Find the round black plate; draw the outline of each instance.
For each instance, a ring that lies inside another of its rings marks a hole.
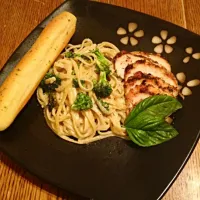
[[[43,179],[59,187],[77,194],[97,200],[130,200],[134,199],[141,200],[152,200],[159,199],[169,187],[186,162],[199,138],[199,123],[200,103],[199,86],[192,89],[193,95],[186,98],[183,102],[183,109],[175,114],[175,128],[180,132],[179,136],[168,142],[158,146],[150,148],[140,148],[130,142],[116,138],[110,138],[87,145],[76,145],[65,141],[57,137],[48,127],[45,122],[42,112],[36,100],[36,95],[34,95],[12,125],[5,131],[0,134],[0,149],[11,157],[31,172]],[[169,60],[172,65],[172,71],[175,73],[183,71],[187,76],[187,81],[196,78],[200,78],[200,60],[196,60],[191,57],[189,64],[183,64],[183,58],[187,55],[185,48],[191,46],[195,53],[199,51],[200,37],[184,29],[161,20],[150,16],[126,9],[83,0],[73,0],[66,2],[34,30],[15,52],[8,61],[0,75],[0,85],[3,80],[33,43],[46,24],[52,17],[65,10],[71,12],[76,15],[78,19],[77,30],[71,42],[75,44],[80,42],[85,38],[90,38],[95,42],[109,41],[115,44],[122,50],[142,50],[152,52],[155,46],[151,41],[152,37],[159,34],[162,29],[168,30],[170,36],[175,35],[178,41],[173,45],[174,51],[170,54],[162,54]],[[139,40],[139,44],[135,47],[121,44],[119,39],[123,36],[118,36],[116,32],[119,26],[126,28],[129,22],[137,22],[138,28],[144,30],[145,36]]]

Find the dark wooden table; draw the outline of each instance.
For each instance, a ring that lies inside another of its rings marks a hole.
[[[28,34],[49,14],[64,1],[62,0],[0,0],[0,45],[1,49],[0,54],[0,69],[2,68],[8,58]],[[58,200],[62,199],[71,200],[81,200],[82,198],[64,192],[53,186],[47,184],[28,174],[26,170],[23,169],[8,158],[7,156],[0,152],[0,200]],[[113,4],[125,7],[146,13],[166,20],[186,28],[196,33],[200,34],[200,0],[98,0],[102,2]],[[173,185],[169,190],[163,199],[166,200],[200,200],[200,142],[199,142],[187,164]]]

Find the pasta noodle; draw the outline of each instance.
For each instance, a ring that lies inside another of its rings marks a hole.
[[[37,90],[37,95],[38,101],[44,110],[44,116],[49,127],[60,137],[67,141],[79,144],[84,144],[110,137],[115,136],[127,139],[127,136],[123,124],[126,117],[126,108],[124,96],[124,87],[121,79],[116,75],[114,67],[111,61],[120,50],[114,45],[108,42],[103,42],[99,44],[95,44],[89,39],[84,39],[82,44],[76,45],[69,44],[64,51],[58,58],[52,67],[49,72],[54,74],[61,79],[61,84],[51,96],[40,87]],[[93,91],[94,86],[93,81],[98,79],[99,75],[96,71],[96,65],[98,62],[97,56],[92,52],[97,49],[109,60],[111,73],[109,77],[109,82],[112,87],[112,92],[110,96],[103,99],[103,101],[109,104],[109,109],[105,109],[101,104]],[[71,107],[75,100],[79,92],[86,93],[91,98],[93,105],[91,109],[78,111],[72,109]],[[75,56],[71,58],[68,58],[64,55],[68,52],[73,52],[73,53],[82,56]],[[53,108],[49,108],[48,104],[52,97],[56,103]],[[46,80],[46,85],[54,82],[56,78],[53,77]],[[73,86],[73,79],[77,79],[78,84],[77,88]]]

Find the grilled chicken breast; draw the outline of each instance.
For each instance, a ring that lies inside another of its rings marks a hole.
[[[141,101],[150,96],[161,94],[165,94],[170,96],[175,97],[178,95],[178,90],[176,87],[172,86],[164,81],[160,78],[147,74],[143,74],[142,72],[138,71],[133,76],[129,77],[127,81],[126,80],[124,85],[125,91],[125,96],[127,108],[127,114]]]
[[[150,96],[161,94],[165,94],[173,97],[177,97],[178,93],[178,85],[177,81],[175,77],[171,71],[171,67],[169,63],[163,58],[156,54],[153,54],[141,52],[136,52],[128,53],[124,51],[116,55],[115,62],[115,67],[118,75],[124,80],[125,96],[127,108],[127,114],[141,101]]]
[[[139,60],[144,60],[144,58],[135,56],[130,53],[125,52],[127,51],[123,51],[119,53],[118,53],[115,58],[114,60],[114,64],[117,74],[117,75],[123,79],[124,79],[124,76],[125,70],[127,66],[132,64]]]
[[[171,66],[168,61],[163,58],[158,54],[154,54],[145,52],[134,51],[136,52],[132,52],[133,55],[138,56],[142,56],[148,59],[152,60],[156,63],[164,67],[169,71],[171,72]]]
[[[169,96],[171,96],[176,97],[178,94],[178,89],[176,87],[172,86],[161,79],[161,78],[153,76],[149,74],[145,74],[140,71],[138,71],[132,76],[128,78],[124,85],[125,89],[125,95],[128,91],[129,93],[129,89],[134,87],[138,85],[150,85],[154,87],[154,88],[158,88],[166,91]]]
[[[140,71],[145,74],[150,74],[155,77],[158,77],[162,79],[167,83],[175,87],[177,87],[177,81],[173,74],[172,73],[167,71],[164,67],[155,65],[150,62],[146,60],[141,60],[137,61],[131,65],[128,66],[125,71],[125,80],[126,82],[128,78],[137,72]]]
[[[125,70],[127,66],[132,64],[136,62],[136,61],[143,60],[147,60],[148,62],[158,66],[159,67],[163,67],[168,71],[170,72],[171,71],[171,67],[169,63],[163,58],[156,54],[153,54],[141,52],[135,52],[129,53],[125,51],[121,51],[121,52],[117,54],[114,60],[116,72],[117,72],[118,76],[124,79],[124,76]]]

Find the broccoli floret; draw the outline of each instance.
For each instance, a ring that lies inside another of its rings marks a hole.
[[[73,79],[73,87],[75,88],[79,88],[78,80],[77,79]],[[85,81],[83,80],[81,80],[81,84],[84,85],[85,83]]]
[[[66,59],[67,58],[73,58],[77,56],[81,57],[80,56],[82,55],[74,53],[71,51],[67,52],[65,54]]]
[[[100,75],[100,79],[96,84],[94,81],[94,86],[93,90],[97,97],[100,98],[105,98],[109,96],[110,96],[110,95],[112,92],[112,88],[108,81],[107,80],[106,76],[106,72],[101,72]]]
[[[47,73],[44,77],[40,84],[40,86],[43,90],[43,91],[48,93],[50,92],[54,92],[56,88],[58,88],[61,84],[61,79],[57,76],[53,74],[49,73]],[[46,80],[50,78],[53,78],[51,77],[55,77],[56,80],[52,83],[46,84]]]
[[[109,111],[109,103],[103,101],[102,99],[98,98],[98,100],[104,108],[108,111]]]
[[[51,92],[49,95],[49,98],[48,105],[47,105],[50,111],[52,111],[53,108],[56,107],[57,103],[54,98]]]
[[[82,110],[86,110],[92,108],[93,104],[92,100],[91,99],[87,94],[83,93],[78,93],[76,99],[71,107],[72,109],[78,111]]]
[[[111,71],[109,65],[110,67],[110,62],[105,57],[97,48],[96,50],[92,51],[97,57],[97,58],[99,62],[100,63],[97,63],[96,69],[97,73],[99,73],[103,71],[104,72],[106,72],[106,75],[109,75]]]
[[[105,66],[106,67],[102,68],[102,65],[98,64],[96,66],[96,70],[95,71],[98,75],[101,71],[105,71],[107,76],[108,75],[112,72],[111,71],[110,68]]]

